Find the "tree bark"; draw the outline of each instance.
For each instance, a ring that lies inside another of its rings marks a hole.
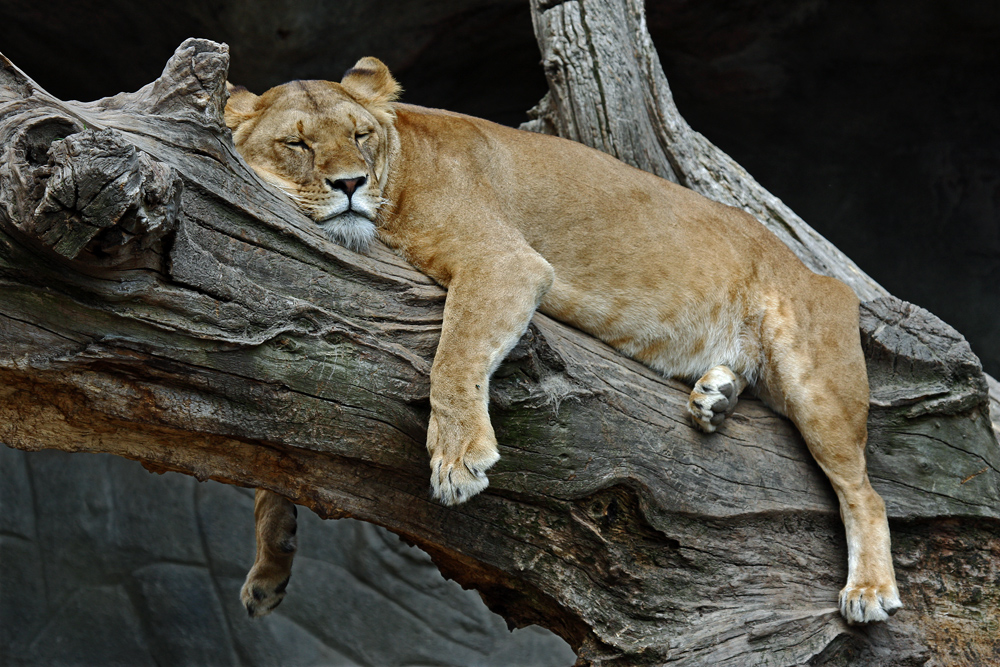
[[[382,525],[427,550],[445,574],[473,588],[514,626],[537,622],[567,638],[585,664],[781,664],[916,664],[929,655],[970,664],[994,654],[1000,607],[1000,452],[989,420],[988,389],[977,360],[961,336],[925,311],[887,297],[864,304],[862,326],[873,390],[869,467],[893,523],[897,571],[906,607],[886,627],[848,628],[834,607],[846,574],[846,550],[832,492],[792,426],[753,400],[745,400],[717,435],[702,436],[685,422],[686,386],[659,376],[598,342],[541,315],[495,376],[490,403],[502,454],[485,493],[456,508],[430,502],[425,438],[429,370],[441,324],[444,292],[382,246],[363,257],[332,244],[281,196],[260,182],[235,153],[222,120],[228,49],[205,40],[187,40],[156,81],[139,91],[85,104],[55,100],[5,59],[0,64],[0,441],[16,448],[108,452],[139,460],[152,471],[177,470],[197,477],[274,490],[330,518],[350,516]],[[712,153],[680,159],[667,147],[673,177],[692,185],[684,160],[713,165]],[[540,30],[546,16],[592,5],[568,2],[548,10],[536,4]]]

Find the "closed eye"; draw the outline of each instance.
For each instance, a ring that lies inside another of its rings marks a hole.
[[[360,131],[355,133],[355,141],[359,143],[371,135],[371,131]]]
[[[300,139],[288,139],[284,142],[286,146],[291,148],[304,150],[308,150],[309,148],[308,144],[304,140]]]

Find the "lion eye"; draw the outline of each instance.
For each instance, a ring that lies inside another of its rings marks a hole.
[[[301,139],[289,139],[285,141],[285,145],[292,148],[305,150],[309,148],[307,143]]]
[[[355,141],[359,143],[365,139],[370,136],[371,132],[367,131],[361,131],[355,133]]]

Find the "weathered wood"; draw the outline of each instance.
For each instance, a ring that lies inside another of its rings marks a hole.
[[[498,373],[490,397],[502,455],[485,494],[451,509],[429,501],[425,441],[429,369],[439,333],[444,292],[382,247],[363,257],[333,245],[282,197],[259,182],[234,152],[221,120],[228,51],[223,45],[189,39],[172,58],[160,79],[139,91],[88,104],[56,101],[4,60],[0,81],[0,442],[23,449],[113,452],[163,470],[272,489],[329,517],[352,516],[385,526],[428,550],[445,573],[478,590],[514,624],[537,622],[565,636],[585,661],[597,664],[794,664],[891,655],[901,665],[937,649],[949,631],[936,620],[946,614],[968,656],[989,656],[998,619],[997,565],[1000,561],[1000,455],[989,424],[986,388],[976,361],[957,333],[891,301],[868,306],[863,325],[873,367],[872,474],[893,518],[897,571],[907,607],[885,628],[847,628],[834,608],[846,567],[842,530],[830,489],[791,424],[749,399],[715,436],[700,435],[685,422],[687,388],[622,357],[606,346],[541,315]],[[64,195],[66,178],[53,180],[74,150],[115,165],[114,173],[83,168],[84,186],[107,198],[102,210],[122,212],[115,224],[89,215],[94,198]]]

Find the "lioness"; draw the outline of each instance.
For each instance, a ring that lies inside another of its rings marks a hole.
[[[663,374],[693,383],[688,407],[695,426],[710,433],[733,411],[741,390],[750,385],[768,405],[793,420],[838,496],[847,536],[849,573],[839,601],[842,614],[851,623],[882,621],[901,607],[894,575],[884,503],[869,483],[864,462],[869,389],[859,335],[859,301],[840,281],[814,274],[754,218],[579,144],[558,138],[516,130],[464,115],[394,103],[401,89],[381,61],[364,57],[339,82],[298,81],[278,86],[259,96],[241,89],[233,92],[224,113],[237,149],[261,178],[284,192],[335,241],[361,252],[377,237],[448,290],[441,337],[431,372],[431,412],[427,435],[433,496],[448,505],[463,502],[488,487],[486,472],[500,457],[487,409],[489,377],[526,330],[536,309],[590,333]],[[241,596],[251,616],[267,613],[282,600],[294,550],[294,506],[273,493],[257,491],[258,554]]]

